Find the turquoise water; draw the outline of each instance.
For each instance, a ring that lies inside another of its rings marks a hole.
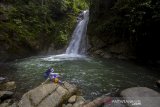
[[[145,86],[156,89],[155,82],[157,80],[160,78],[160,73],[157,71],[151,71],[148,69],[144,67],[139,66],[127,61],[118,60],[104,59],[99,59],[80,56],[67,56],[62,54],[62,55],[55,56],[35,57],[26,58],[26,59],[17,60],[13,62],[8,63],[8,65],[0,70],[2,76],[7,77],[11,80],[12,80],[16,81],[17,85],[17,92],[22,93],[23,93],[41,84],[44,80],[43,75],[44,71],[48,69],[49,67],[53,67],[55,71],[56,72],[61,74],[61,80],[64,80],[77,85],[79,87],[83,94],[85,98],[90,99],[100,96],[104,94],[115,94],[122,90],[123,89],[130,87],[139,86]]]

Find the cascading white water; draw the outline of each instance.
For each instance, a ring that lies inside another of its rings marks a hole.
[[[82,59],[83,58],[87,59],[85,55],[84,56],[86,49],[87,41],[86,36],[87,26],[89,18],[89,11],[87,10],[85,11],[81,14],[79,18],[80,20],[75,29],[72,35],[72,39],[67,49],[65,54],[53,55],[46,58],[42,58],[43,60],[52,61],[57,61],[70,60],[74,60],[80,58]]]
[[[86,49],[86,36],[87,26],[89,18],[89,11],[87,10],[82,13],[82,17],[83,17],[81,21],[80,20],[72,35],[72,39],[66,51],[66,54],[70,54],[75,55],[80,54],[84,54]]]

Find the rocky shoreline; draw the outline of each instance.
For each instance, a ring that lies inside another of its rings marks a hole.
[[[160,103],[160,94],[157,92],[153,90],[146,87],[134,87],[123,90],[120,94],[121,97],[102,96],[97,98],[92,101],[84,99],[82,95],[79,94],[78,88],[74,85],[69,84],[68,82],[64,82],[62,85],[51,83],[44,84],[37,87],[29,91],[24,94],[19,102],[14,100],[13,97],[15,90],[16,86],[14,81],[8,81],[4,78],[0,76],[0,107],[127,107],[159,107]],[[157,81],[156,83],[158,87],[159,85],[159,81]]]
[[[15,100],[13,97],[15,93],[16,85],[14,81],[9,81],[8,79],[1,77],[0,78],[0,107],[17,107],[15,106],[14,106],[16,101]]]

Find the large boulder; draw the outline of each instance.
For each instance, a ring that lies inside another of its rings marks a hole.
[[[134,106],[139,107],[159,107],[160,105],[160,94],[157,92],[153,90],[146,87],[132,87],[134,88],[129,88],[124,90],[120,93],[123,98],[124,99],[126,104],[130,107],[136,107]]]
[[[65,101],[67,101],[69,97],[73,95],[77,90],[77,88],[73,85],[70,84],[66,82],[65,81],[63,85],[59,85],[52,83],[41,85],[34,89],[29,91],[30,92],[25,93],[22,98],[18,105],[20,106],[18,107],[56,107],[61,106],[61,104]]]

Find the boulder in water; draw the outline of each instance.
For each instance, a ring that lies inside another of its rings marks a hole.
[[[18,105],[20,106],[18,107],[57,107],[62,105],[62,102],[67,101],[69,97],[70,97],[74,94],[72,93],[76,93],[77,89],[75,86],[70,84],[66,82],[64,82],[64,85],[59,85],[52,83],[41,85],[36,88],[31,90],[23,95],[22,99],[21,100]]]
[[[144,107],[159,107],[160,103],[160,94],[157,92],[153,90],[146,87],[132,87],[134,88],[129,88],[124,90],[120,93],[124,100],[126,101],[130,101],[130,103],[126,103],[129,107],[133,107],[137,106]]]

